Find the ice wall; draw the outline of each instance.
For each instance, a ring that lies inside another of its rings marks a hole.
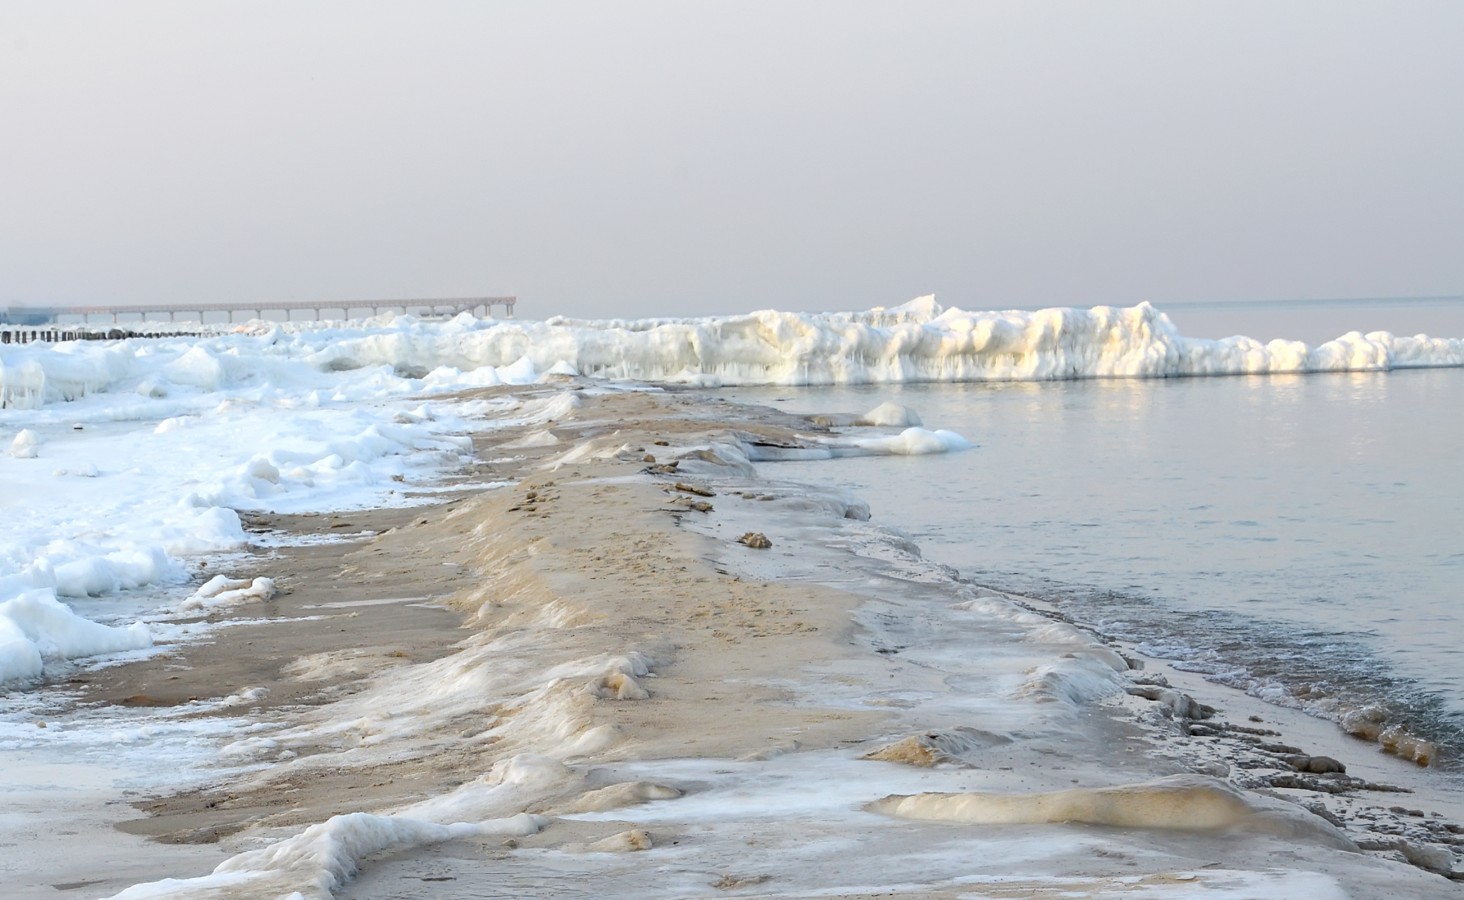
[[[973,312],[942,307],[930,296],[899,306],[854,313],[755,312],[747,315],[681,319],[613,320],[483,321],[464,316],[442,323],[397,316],[327,327],[301,322],[244,335],[0,347],[0,406],[31,407],[102,391],[130,390],[153,396],[264,381],[291,387],[329,387],[348,382],[384,395],[533,381],[540,373],[571,372],[593,377],[711,385],[796,385],[1189,376],[1370,370],[1464,365],[1464,339],[1351,332],[1321,345],[1237,337],[1214,340],[1183,337],[1163,313],[1151,306]]]
[[[1263,342],[1243,337],[1209,340],[1182,337],[1163,313],[1146,303],[1132,308],[1050,309],[1033,312],[971,312],[942,308],[929,296],[900,307],[856,313],[806,314],[766,311],[740,316],[677,320],[591,321],[552,319],[543,323],[502,323],[470,332],[376,333],[334,343],[319,354],[325,364],[409,364],[417,368],[505,366],[527,359],[540,372],[558,363],[587,376],[728,385],[780,384],[793,385],[1186,376],[1282,372],[1381,370],[1402,366],[1464,366],[1464,340],[1351,333],[1316,347],[1292,341]]]

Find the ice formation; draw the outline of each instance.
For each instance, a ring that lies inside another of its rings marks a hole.
[[[146,625],[138,623],[122,628],[108,626],[87,620],[56,599],[54,592],[47,590],[28,590],[0,602],[0,682],[38,677],[41,673],[45,659],[67,659],[146,648],[151,645],[151,635]]]
[[[444,322],[396,316],[346,323],[287,323],[216,334],[0,347],[0,438],[8,443],[12,480],[36,495],[18,536],[0,535],[0,602],[29,589],[52,590],[54,600],[182,581],[176,557],[242,548],[245,538],[236,510],[283,511],[380,504],[412,468],[452,464],[471,449],[467,424],[425,406],[400,414],[402,404],[471,387],[527,383],[568,375],[701,385],[806,384],[1154,377],[1464,365],[1464,340],[1352,332],[1319,346],[1237,337],[1208,341],[1181,336],[1155,307],[966,312],[923,297],[900,306],[852,313],[756,312],[744,315],[685,319],[494,321],[463,316]],[[905,430],[812,438],[799,447],[745,445],[716,451],[746,461],[940,453],[971,446],[960,434],[924,428],[912,411],[888,403],[841,424]],[[545,426],[525,439],[524,449],[554,444],[553,424],[579,401],[568,391],[525,403],[519,420]],[[106,447],[90,433],[74,437],[72,429],[126,425],[148,424]],[[31,671],[30,653],[5,671]],[[45,450],[45,472],[28,462]],[[117,497],[112,508],[99,508],[97,497]]]
[[[276,589],[272,579],[265,577],[250,579],[232,579],[221,574],[206,582],[179,606],[183,610],[208,610],[235,605],[253,600],[267,600],[274,596]]]
[[[1356,849],[1349,839],[1326,821],[1286,802],[1268,804],[1212,777],[1193,775],[1176,775],[1136,784],[1032,793],[928,793],[890,796],[869,805],[870,810],[904,818],[985,825],[1071,823],[1129,828],[1188,830],[1241,829],[1306,838],[1344,849]]]
[[[9,451],[10,456],[17,459],[32,459],[39,456],[38,447],[38,439],[35,433],[29,429],[22,429],[12,440]]]
[[[928,790],[924,772],[899,774],[876,791],[860,768],[882,765],[826,753],[765,770],[766,793],[749,793],[745,778],[767,759],[681,763],[656,759],[611,786],[589,778],[579,763],[616,745],[616,725],[591,715],[596,708],[633,706],[657,689],[651,674],[660,651],[612,646],[547,659],[532,637],[549,629],[577,630],[592,614],[542,600],[528,585],[518,605],[493,611],[506,628],[462,643],[453,655],[393,671],[288,728],[244,729],[226,749],[228,757],[293,766],[306,777],[318,765],[437,752],[434,735],[450,733],[517,754],[497,761],[487,774],[390,814],[352,813],[335,817],[268,846],[246,849],[201,878],[140,885],[118,896],[329,896],[373,854],[461,838],[534,833],[544,820],[516,811],[622,819],[621,805],[681,798],[683,790],[655,779],[691,786],[683,803],[706,836],[732,816],[786,830],[786,858],[824,844],[839,867],[849,865],[849,844],[830,822],[866,833],[875,819],[889,836],[914,827],[861,812],[870,799],[891,790]],[[157,483],[173,498],[143,531],[152,539],[134,561],[163,581],[169,566],[158,523],[180,523],[172,547],[185,546],[189,521],[197,525],[197,546],[241,534],[235,508],[271,510],[290,502],[321,502],[333,485],[361,503],[378,500],[372,484],[393,484],[402,460],[467,450],[445,415],[366,402],[453,384],[446,366],[417,379],[407,365],[350,368],[338,358],[308,389],[252,392],[240,387],[238,360],[188,350],[142,378],[170,414],[148,434],[167,438],[124,465],[141,468],[165,446],[177,467]],[[937,749],[953,753],[993,746],[1040,718],[1026,707],[1059,712],[1116,689],[1127,662],[1069,625],[1057,624],[991,597],[955,605],[947,622],[932,615],[902,616],[928,629],[895,664],[945,674],[922,663],[943,652],[933,637],[942,636],[971,669],[958,680],[988,716],[1018,726],[989,734],[968,731]],[[1190,777],[1112,787],[1027,794],[928,794],[892,796],[869,807],[890,815],[967,823],[1080,823],[1137,828],[1256,830],[1348,849],[1334,829],[1308,813],[1252,800],[1211,779]],[[813,436],[796,451],[828,456],[952,451],[967,445],[958,435],[924,429],[910,411],[880,407],[863,417],[870,426],[902,432]],[[52,595],[36,597],[37,605],[56,604],[54,592],[110,591],[98,559],[128,559],[115,534],[104,541],[77,545],[76,571],[63,578],[51,567]],[[580,405],[577,394],[548,387],[508,415],[546,436]],[[944,632],[964,619],[983,635],[1011,624],[1006,663],[997,665]],[[749,440],[687,452],[686,462],[733,471],[770,449]],[[199,605],[267,596],[269,581],[217,577],[193,593]],[[860,518],[854,505],[836,497],[783,498],[774,517],[749,504],[743,514],[777,521],[806,504],[838,518]],[[635,827],[591,843],[563,845],[558,852],[647,850],[652,832]],[[1292,891],[1238,891],[1324,896],[1322,875],[1264,872],[1254,878],[1287,879]],[[1000,857],[1082,842],[1051,839],[1052,828],[1035,839],[980,848]],[[565,454],[628,451],[622,435],[575,442]],[[523,356],[509,367],[488,369],[492,378],[531,377],[537,368]],[[971,845],[947,850],[922,842],[911,865],[928,864],[922,854],[959,854],[963,872]],[[1053,779],[1101,783],[1104,774],[1095,762]],[[890,603],[903,599],[880,563],[879,593]],[[59,556],[67,541],[58,537],[53,545],[18,547],[12,559],[31,551]],[[300,673],[343,661],[323,656],[299,661]],[[115,450],[99,469],[103,481],[119,469]],[[208,456],[208,464],[183,473],[185,457]],[[45,446],[62,457],[74,451],[58,438]],[[662,813],[650,809],[637,818],[653,824]],[[470,541],[501,545],[474,529]],[[184,390],[200,392],[196,403],[178,400]],[[350,408],[349,414],[323,415],[332,405]],[[27,634],[19,650],[41,646]],[[1212,872],[1198,888],[1213,893]],[[137,635],[137,627],[102,631]]]
[[[528,835],[537,832],[546,820],[525,813],[498,820],[445,825],[416,819],[356,812],[340,815],[310,827],[295,836],[254,851],[242,853],[222,862],[211,875],[187,879],[171,879],[136,886],[113,896],[113,900],[139,900],[143,898],[190,898],[225,891],[237,896],[327,898],[350,878],[366,856],[389,849],[402,849],[467,837]]]
[[[130,391],[152,398],[217,390],[259,379],[297,385],[329,383],[331,374],[353,373],[351,380],[392,394],[527,382],[552,374],[710,385],[798,385],[1188,376],[1369,370],[1464,365],[1464,339],[1351,332],[1317,346],[1281,339],[1265,342],[1241,335],[1217,340],[1182,337],[1165,314],[1147,303],[1136,306],[974,312],[942,307],[930,296],[900,306],[853,313],[756,312],[744,315],[685,319],[612,320],[482,321],[463,316],[445,323],[395,317],[335,327],[285,324],[260,333],[221,334],[210,338],[127,340],[64,349],[42,344],[7,347],[0,363],[0,407],[25,407],[77,398],[101,391]]]

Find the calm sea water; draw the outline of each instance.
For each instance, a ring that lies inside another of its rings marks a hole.
[[[1142,650],[1281,703],[1330,715],[1376,703],[1412,732],[1442,743],[1445,764],[1457,765],[1464,747],[1464,426],[1457,412],[1464,390],[1464,369],[1363,374],[738,391],[734,397],[802,412],[861,412],[889,399],[917,410],[928,426],[955,429],[979,445],[974,451],[936,457],[859,459],[773,464],[772,476],[844,484],[869,501],[876,521],[902,528],[918,541],[927,557],[951,565],[975,582],[1060,602],[1067,613],[1107,634],[1137,642]]]

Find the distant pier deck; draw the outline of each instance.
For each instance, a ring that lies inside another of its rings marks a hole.
[[[432,318],[448,318],[465,313],[489,317],[495,309],[502,309],[504,318],[514,318],[515,296],[482,297],[335,301],[284,301],[126,305],[86,305],[43,307],[0,308],[0,344],[48,341],[115,339],[153,334],[194,334],[209,330],[207,320],[212,316],[214,325],[235,323],[236,319],[272,321],[321,320],[336,312],[342,319],[393,312]],[[163,323],[196,325],[190,329],[157,328]],[[145,323],[153,327],[134,329],[126,327],[127,323]],[[297,319],[296,313],[311,313]],[[112,327],[94,325],[108,322]]]

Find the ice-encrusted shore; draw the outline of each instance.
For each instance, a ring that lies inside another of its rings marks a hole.
[[[450,321],[424,321],[405,316],[341,323],[253,323],[210,336],[8,346],[0,357],[0,408],[36,408],[101,392],[164,399],[260,382],[306,390],[324,385],[331,373],[357,372],[356,386],[391,395],[527,382],[542,374],[566,373],[595,378],[700,385],[807,385],[1174,377],[1381,370],[1464,365],[1464,338],[1350,332],[1314,346],[1295,340],[1234,336],[1211,340],[1182,335],[1163,312],[1146,302],[1132,307],[1054,308],[1032,311],[971,311],[942,306],[930,295],[898,306],[857,312],[806,313],[766,310],[741,315],[678,319],[494,321],[464,315]]]
[[[478,414],[474,404],[435,401],[466,389],[525,384],[560,375],[695,385],[878,383],[1190,376],[1464,365],[1464,339],[1351,332],[1317,346],[1239,336],[1215,340],[1186,337],[1154,306],[967,312],[924,297],[896,307],[839,313],[756,312],[743,315],[679,319],[521,322],[472,319],[429,321],[403,316],[333,323],[255,323],[208,334],[0,346],[0,459],[9,477],[9,520],[0,530],[0,685],[32,681],[67,661],[120,650],[149,653],[153,637],[146,626],[105,627],[76,612],[77,601],[186,583],[184,560],[243,548],[239,512],[345,508],[389,502],[393,482],[417,481],[428,471],[462,463],[464,419]],[[784,450],[784,457],[819,458],[867,452],[917,453],[951,449],[962,439],[947,432],[916,430],[865,439],[883,446],[836,443]]]
[[[569,383],[516,390],[516,403],[554,404],[555,416],[478,432],[479,479],[515,482],[418,513],[343,553],[338,564],[339,607],[313,599],[282,630],[319,629],[314,653],[277,661],[277,678],[316,686],[301,706],[268,706],[265,693],[230,709],[258,723],[224,743],[220,779],[152,804],[155,817],[188,822],[187,840],[212,833],[231,856],[211,873],[183,868],[118,896],[450,897],[460,885],[485,895],[531,896],[551,889],[650,896],[956,894],[1047,889],[1085,896],[1448,896],[1460,889],[1435,871],[1454,867],[1447,818],[1388,813],[1387,806],[1425,802],[1375,788],[1427,784],[1427,774],[1318,730],[1293,731],[1295,716],[1201,694],[1202,685],[1164,685],[1128,653],[1012,599],[959,582],[898,535],[880,529],[857,497],[759,478],[748,459],[825,452],[831,445],[897,453],[899,425],[838,427],[712,402],[697,393],[608,392]],[[467,630],[446,632],[457,645],[427,660],[392,655],[398,633],[367,634],[349,648],[332,645],[332,615],[364,615],[377,593],[390,602],[416,577],[426,600],[456,609]],[[1285,740],[1301,755],[1343,757],[1349,775],[1298,779]],[[271,608],[278,616],[312,591],[265,559],[260,574],[287,586]],[[1266,784],[1271,774],[1292,776],[1292,788]]]

